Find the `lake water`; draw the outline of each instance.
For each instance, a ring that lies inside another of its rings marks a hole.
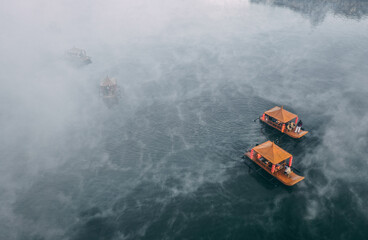
[[[368,2],[363,0],[312,1],[308,0],[252,0],[142,1],[107,1],[103,4],[96,1],[9,3],[0,10],[0,26],[4,31],[0,38],[1,58],[0,121],[2,128],[0,140],[0,239],[42,240],[51,239],[91,240],[100,239],[368,239],[367,175],[368,133]],[[275,186],[248,168],[241,157],[248,148],[271,139],[294,156],[293,164],[306,179],[292,187]],[[292,139],[254,120],[265,111],[277,105],[298,114],[309,133],[300,140]],[[116,105],[108,106],[99,98],[98,84],[107,75],[116,78],[122,90],[122,96]],[[78,68],[64,61],[64,51],[74,46],[84,48],[92,59],[92,64]]]

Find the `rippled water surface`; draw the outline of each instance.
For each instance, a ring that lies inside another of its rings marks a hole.
[[[0,12],[0,26],[3,30],[0,36],[0,81],[0,121],[2,128],[0,139],[0,239],[67,239],[76,240],[89,239],[366,239],[368,221],[367,160],[368,114],[368,2],[363,0],[326,0],[322,1],[294,0],[277,0],[125,1],[63,1],[53,2],[36,0],[31,2],[4,2]],[[248,168],[241,157],[249,147],[271,139],[294,156],[294,165],[306,179],[293,187],[275,186]],[[299,115],[310,133],[300,140],[292,139],[253,120],[276,104]],[[107,75],[117,78],[123,94],[117,105],[108,105],[99,98],[98,83]],[[74,46],[84,48],[92,58],[92,64],[81,67],[73,66],[63,59],[64,51]]]

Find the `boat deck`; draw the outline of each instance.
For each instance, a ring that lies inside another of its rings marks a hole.
[[[266,164],[256,158],[256,156],[253,156],[253,158],[250,157],[250,152],[248,152],[244,154],[246,156],[254,162],[261,167],[267,172],[274,177],[284,184],[288,186],[292,186],[301,181],[305,178],[304,177],[298,175],[293,172],[290,173],[288,177],[284,172],[284,169],[281,169],[272,174],[270,169],[268,168]]]
[[[293,138],[300,138],[307,134],[309,132],[307,131],[302,130],[298,133],[296,133],[294,129],[290,131],[286,128],[285,129],[284,133]],[[271,121],[267,120],[264,121],[261,117],[260,120],[261,121],[278,130],[281,132],[281,126]]]

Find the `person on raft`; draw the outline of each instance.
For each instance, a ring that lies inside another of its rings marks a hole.
[[[291,172],[291,168],[289,166],[285,166],[285,170],[284,173],[288,176],[289,176]]]
[[[297,133],[299,133],[303,124],[301,120],[299,120],[299,122],[297,124],[295,131]]]

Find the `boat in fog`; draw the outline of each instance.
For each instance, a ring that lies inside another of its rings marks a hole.
[[[243,154],[272,176],[277,179],[283,184],[291,187],[305,178],[296,174],[293,170],[292,166],[293,156],[289,153],[281,148],[271,141],[268,141],[256,146],[249,151]]]
[[[118,86],[117,81],[115,78],[109,78],[107,75],[100,83],[99,93],[101,98],[103,99],[105,103],[108,107],[112,107],[114,105],[118,104],[119,100],[119,98],[121,95],[120,87]]]
[[[299,119],[297,115],[286,110],[282,107],[276,106],[275,107],[263,113],[262,117],[259,118],[261,122],[262,122],[280,131],[293,138],[300,138],[307,134],[309,132],[302,129],[302,123]]]
[[[91,58],[89,55],[88,57],[85,50],[74,47],[65,52],[65,54],[68,60],[76,64],[85,65],[92,63]]]

